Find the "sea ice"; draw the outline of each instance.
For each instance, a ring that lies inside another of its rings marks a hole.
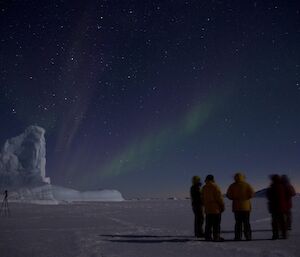
[[[290,233],[288,240],[270,240],[272,236],[270,217],[267,208],[266,198],[255,198],[252,202],[253,209],[251,215],[251,221],[253,233],[253,241],[234,242],[234,218],[230,208],[231,202],[225,199],[226,209],[222,216],[221,230],[226,242],[214,243],[193,238],[193,215],[189,200],[180,200],[175,201],[161,200],[110,202],[88,202],[53,205],[10,204],[11,217],[0,217],[0,257],[7,257],[92,257],[197,257],[201,256],[210,257],[298,257],[300,250],[300,222],[300,198],[295,198],[293,211],[294,217],[293,229]]]

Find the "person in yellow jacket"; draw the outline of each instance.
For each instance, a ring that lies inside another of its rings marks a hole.
[[[250,200],[254,195],[254,191],[252,187],[245,181],[245,176],[241,173],[236,173],[234,177],[235,182],[229,186],[226,196],[232,201],[232,210],[235,216],[235,237],[234,239],[238,241],[242,239],[242,233],[244,229],[244,235],[246,240],[252,240],[252,234],[251,227],[249,219],[250,219],[251,204]]]
[[[202,187],[202,198],[205,212],[206,216],[205,233],[205,240],[210,241],[222,241],[224,240],[220,235],[221,213],[225,210],[223,198],[220,188],[217,185],[214,180],[214,175],[207,175],[205,180],[206,184]],[[213,233],[213,238],[212,236]]]

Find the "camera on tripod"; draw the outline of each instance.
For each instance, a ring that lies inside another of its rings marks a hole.
[[[10,212],[8,202],[8,192],[6,189],[4,192],[4,196],[2,204],[1,203],[0,214],[2,216],[10,216]]]

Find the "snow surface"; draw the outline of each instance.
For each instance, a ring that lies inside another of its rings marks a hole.
[[[135,201],[64,204],[50,206],[44,205],[18,204],[10,203],[11,217],[0,217],[0,257],[63,257],[67,256],[78,257],[168,257],[197,257],[201,256],[210,257],[232,257],[236,256],[245,257],[298,257],[300,252],[300,226],[299,222],[300,214],[300,198],[294,198],[294,226],[288,240],[269,240],[272,235],[270,224],[270,217],[267,211],[266,199],[261,198],[253,199],[253,210],[251,218],[253,233],[253,241],[232,242],[234,220],[229,201],[226,201],[226,209],[222,218],[222,235],[227,241],[219,243],[207,242],[193,238],[193,216],[189,200],[179,200],[175,201],[167,200]]]

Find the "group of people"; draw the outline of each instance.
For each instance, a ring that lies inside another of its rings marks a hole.
[[[225,209],[223,197],[221,190],[215,182],[213,175],[207,175],[205,179],[205,184],[203,187],[199,176],[192,177],[192,184],[190,191],[192,206],[195,218],[194,225],[194,229],[195,237],[204,237],[206,241],[224,241],[220,234],[221,216]],[[291,221],[292,197],[296,195],[295,190],[286,175],[279,176],[279,175],[270,175],[271,184],[267,190],[268,208],[272,218],[272,224],[273,240],[281,238],[286,240],[287,236],[287,230],[291,230]],[[235,219],[235,235],[234,240],[238,241],[242,240],[243,233],[246,240],[252,240],[252,232],[250,222],[251,203],[250,201],[254,196],[254,191],[251,185],[245,181],[245,176],[241,173],[234,174],[234,182],[228,187],[226,195],[232,202],[232,209]],[[204,219],[205,221],[205,230],[203,231]],[[281,231],[281,237],[278,236]]]

